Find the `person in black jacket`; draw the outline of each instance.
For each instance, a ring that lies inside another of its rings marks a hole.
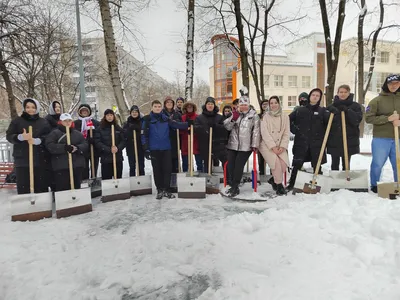
[[[38,101],[32,98],[23,99],[23,113],[18,117],[11,121],[6,133],[7,141],[14,145],[13,156],[17,179],[17,194],[24,194],[30,193],[29,160],[29,144],[33,144],[34,185],[34,193],[48,192],[49,181],[48,174],[46,169],[49,162],[49,155],[44,146],[44,140],[46,136],[51,130],[49,123],[43,118],[39,117],[40,105]],[[29,132],[29,126],[32,126],[32,136]]]
[[[99,129],[95,131],[95,145],[100,154],[101,162],[101,167],[102,179],[104,180],[113,178],[113,153],[116,153],[116,158],[117,178],[121,178],[123,169],[123,157],[122,152],[125,147],[125,138],[124,134],[123,129],[119,126],[113,110],[109,109],[105,109],[104,116],[101,121]],[[115,147],[112,146],[112,140],[111,125],[114,125]]]
[[[222,114],[225,119],[230,117],[232,114],[232,107],[229,105],[225,105],[223,109],[223,113]]]
[[[170,128],[170,139],[171,145],[172,167],[172,173],[178,173],[178,148],[177,133],[176,129]],[[164,105],[163,112],[167,117],[173,121],[180,122],[181,122],[181,114],[174,109],[175,104],[173,100],[170,96],[167,96],[164,101]]]
[[[353,101],[354,95],[350,93],[350,87],[347,85],[341,85],[338,89],[338,95],[335,96],[333,104],[328,106],[327,110],[334,114],[333,121],[327,145],[327,153],[330,154],[332,159],[331,170],[339,170],[340,159],[341,157],[343,170],[345,170],[344,153],[342,127],[341,111],[345,112],[346,128],[348,153],[349,167],[350,169],[350,161],[351,155],[358,154],[360,151],[360,143],[359,136],[360,134],[359,125],[363,117],[363,112],[360,104]]]
[[[126,139],[126,152],[128,157],[130,169],[130,176],[135,176],[136,168],[136,161],[134,149],[134,141],[133,132],[136,131],[136,142],[138,155],[138,159],[139,175],[145,175],[144,166],[145,166],[144,161],[144,152],[142,148],[141,140],[141,136],[142,120],[140,114],[139,108],[137,105],[133,105],[130,110],[130,115],[127,120],[123,127]]]
[[[223,125],[224,117],[218,113],[219,109],[216,105],[214,97],[208,97],[205,103],[202,107],[203,113],[196,117],[194,124],[194,132],[197,134],[200,154],[203,160],[203,172],[208,173],[209,144],[210,128],[213,128],[212,145],[212,159],[217,159],[222,162],[223,166],[227,159],[227,152],[225,146],[227,142],[228,132]]]
[[[49,109],[49,113],[45,118],[48,122],[49,124],[52,128],[53,129],[57,128],[59,119],[62,112],[62,108],[60,102],[58,101],[54,101],[50,104]]]
[[[292,150],[293,154],[292,170],[291,175],[287,189],[289,190],[293,189],[295,182],[298,170],[302,168],[304,162],[311,161],[312,166],[315,170],[317,164],[325,132],[329,114],[325,107],[321,107],[320,104],[323,93],[320,89],[316,88],[309,93],[307,106],[302,106],[293,111],[289,116],[291,124],[291,131],[295,136]],[[326,153],[324,153],[321,164],[326,163]],[[321,169],[317,171],[322,174]]]
[[[74,189],[80,189],[82,177],[82,170],[85,166],[85,153],[89,151],[88,144],[81,133],[74,129],[74,124],[71,115],[67,113],[65,113],[60,116],[60,121],[58,127],[51,132],[46,138],[45,145],[51,155],[51,161],[55,185],[55,191],[71,190],[70,181],[69,158],[67,153],[72,153],[72,160],[74,180]],[[70,145],[67,144],[66,127],[69,127],[70,133]]]
[[[97,173],[99,162],[99,157],[100,155],[96,148],[94,144],[94,137],[95,131],[99,128],[100,124],[98,121],[91,117],[92,111],[90,105],[86,104],[81,104],[78,108],[78,120],[74,120],[74,125],[76,130],[80,131],[88,143],[89,145],[89,150],[85,154],[85,166],[83,169],[82,180],[85,180],[89,178],[89,169],[90,173],[91,178],[97,177]],[[92,173],[91,168],[90,145],[93,145],[94,151],[94,162],[95,174],[91,174]],[[90,128],[92,128],[93,134],[93,138],[90,138]]]

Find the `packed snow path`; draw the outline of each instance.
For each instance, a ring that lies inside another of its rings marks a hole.
[[[144,197],[104,204],[96,203],[93,213],[58,220],[52,219],[32,223],[10,222],[2,198],[0,236],[0,298],[9,300],[32,299],[97,299],[184,300],[191,299],[208,300],[235,299],[285,300],[304,299],[374,299],[397,300],[400,296],[400,201],[380,200],[374,195],[340,191],[327,196],[317,195],[300,195],[283,197],[264,203],[239,203],[226,201],[219,196],[213,196],[203,200],[154,200]]]

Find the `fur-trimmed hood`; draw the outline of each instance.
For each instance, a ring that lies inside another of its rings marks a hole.
[[[192,105],[193,107],[193,112],[196,113],[197,111],[197,105],[193,102],[187,102],[183,104],[182,110],[183,114],[186,114],[187,112],[187,106]]]

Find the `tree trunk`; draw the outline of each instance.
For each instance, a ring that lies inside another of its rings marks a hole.
[[[326,48],[326,57],[328,73],[327,78],[327,84],[325,94],[326,104],[327,106],[332,103],[335,91],[336,74],[338,65],[341,39],[345,17],[346,0],[340,0],[339,2],[338,15],[336,27],[335,40],[333,46],[332,45],[330,29],[329,21],[328,17],[326,1],[324,0],[319,0],[325,38]]]
[[[363,106],[365,97],[364,92],[364,34],[363,29],[365,17],[367,13],[367,8],[365,0],[361,0],[361,11],[359,15],[358,26],[357,44],[358,46],[358,56],[357,79],[357,102]],[[359,126],[360,130],[360,137],[363,137],[364,133],[365,118],[363,113],[363,118]]]
[[[15,97],[13,93],[13,90],[8,70],[3,59],[3,54],[0,50],[0,68],[1,74],[5,83],[6,91],[7,93],[11,119],[15,119],[18,115],[16,109],[15,101]]]
[[[194,33],[195,21],[194,16],[195,4],[195,0],[189,0],[188,11],[188,24],[187,41],[186,64],[186,74],[185,93],[185,97],[187,101],[192,101],[193,91],[194,67]]]
[[[124,121],[128,116],[128,111],[129,109],[124,99],[120,77],[119,72],[118,64],[117,51],[113,29],[112,20],[110,11],[109,0],[99,0],[99,3],[101,15],[103,29],[105,46],[108,68],[109,74],[113,89],[117,107],[122,118]]]
[[[236,23],[236,26],[238,33],[240,49],[241,71],[242,69],[242,79],[243,85],[247,87],[250,93],[249,80],[249,72],[248,55],[245,44],[245,38],[243,30],[243,24],[242,20],[241,11],[240,0],[232,0],[234,7]]]

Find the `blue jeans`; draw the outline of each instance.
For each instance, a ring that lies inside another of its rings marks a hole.
[[[197,171],[202,172],[203,170],[203,162],[201,158],[200,154],[194,154],[197,168]],[[182,155],[182,170],[183,172],[187,172],[188,170],[188,155]]]
[[[377,182],[380,181],[383,166],[384,166],[389,157],[392,167],[394,176],[394,181],[397,182],[396,156],[395,140],[388,138],[373,138],[371,146],[372,154],[372,160],[370,170],[370,182],[371,186],[377,186]]]

